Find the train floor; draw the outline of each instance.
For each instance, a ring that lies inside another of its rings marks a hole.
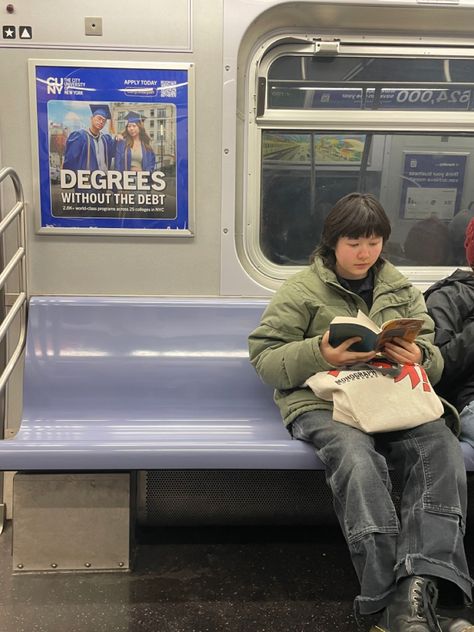
[[[0,541],[0,632],[306,632],[345,632],[369,629],[370,621],[365,620],[359,629],[352,615],[352,600],[357,590],[357,582],[339,529],[336,525],[328,527],[190,528],[158,529],[141,532],[137,546],[133,573],[54,573],[17,575],[11,573],[11,544],[12,530],[9,524]],[[466,542],[471,568],[474,568],[474,543]],[[474,620],[474,609],[463,612]]]

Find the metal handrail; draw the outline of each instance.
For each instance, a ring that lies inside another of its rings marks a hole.
[[[16,172],[10,167],[0,169],[0,185],[8,176],[12,180],[16,199],[15,204],[0,222],[0,235],[2,239],[7,228],[18,218],[17,227],[17,240],[18,248],[9,261],[4,265],[0,275],[0,291],[4,288],[7,281],[13,271],[17,269],[19,278],[18,295],[14,303],[8,311],[0,324],[0,341],[3,340],[17,315],[21,312],[20,329],[17,343],[11,355],[5,365],[0,375],[0,396],[2,400],[2,418],[0,424],[0,438],[4,437],[5,413],[5,401],[4,392],[9,379],[23,353],[26,337],[26,311],[27,301],[26,278],[26,259],[24,199],[21,182]],[[3,498],[3,473],[0,473],[0,535],[3,531],[6,515],[6,508]]]
[[[24,206],[24,202],[17,202],[14,206],[0,223],[0,234],[2,234],[5,230],[12,222],[23,210]],[[2,173],[0,170],[0,183],[2,179]]]
[[[0,394],[2,393],[20,357],[24,347],[26,335],[26,302],[27,298],[26,285],[26,263],[24,201],[22,186],[19,177],[13,168],[8,167],[0,169],[0,184],[9,176],[15,189],[16,203],[0,222],[0,238],[15,219],[19,217],[17,234],[18,248],[0,274],[0,290],[4,287],[11,273],[18,267],[19,273],[19,291],[17,299],[0,324],[0,341],[4,338],[15,317],[21,310],[23,317],[20,326],[19,340],[9,360],[0,375]]]
[[[23,318],[21,322],[18,342],[13,352],[0,377],[0,392],[2,392],[6,385],[16,365],[22,354],[24,348],[26,337],[26,318],[25,309],[23,309]],[[26,307],[26,297],[25,293],[21,293],[13,307],[15,307],[20,297],[22,299],[12,319],[20,309]],[[13,311],[12,307],[8,315]]]
[[[21,259],[25,257],[25,251],[24,247],[20,247],[14,254],[11,259],[5,267],[3,271],[0,275],[0,290],[4,286],[6,281],[13,270]]]

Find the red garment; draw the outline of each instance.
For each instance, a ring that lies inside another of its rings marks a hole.
[[[474,266],[474,219],[471,219],[467,227],[466,232],[465,245],[464,243],[465,248],[466,258],[468,263],[471,267]]]

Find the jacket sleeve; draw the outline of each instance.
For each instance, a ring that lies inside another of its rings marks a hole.
[[[117,140],[115,148],[115,162],[114,166],[115,170],[120,171],[125,171],[125,150],[126,152],[125,143],[123,140]]]
[[[441,288],[431,293],[427,300],[428,309],[436,325],[435,342],[439,347],[444,360],[443,384],[447,384],[461,380],[467,375],[471,375],[474,369],[474,315],[463,323],[461,331],[455,331],[460,328],[455,324],[461,320],[451,294],[450,288]]]
[[[65,147],[64,159],[62,169],[76,170],[81,167],[81,156],[84,146],[87,142],[87,137],[79,131],[74,131],[68,137]]]
[[[145,148],[142,143],[143,159],[142,163],[143,167],[143,170],[151,172],[155,170],[155,166],[156,158],[154,152]]]
[[[326,362],[321,354],[319,346],[323,332],[315,337],[304,338],[312,317],[307,305],[294,287],[283,285],[273,298],[264,313],[260,325],[249,335],[249,349],[250,361],[263,381],[279,390],[284,390],[296,388],[302,385],[306,379],[318,371],[328,370],[334,367]]]
[[[107,165],[110,169],[116,150],[116,146],[117,142],[115,139],[115,137],[109,134],[104,134],[103,136],[107,149]]]
[[[442,355],[439,349],[434,343],[434,323],[427,310],[423,295],[419,290],[413,287],[412,290],[412,297],[410,304],[409,317],[423,319],[425,323],[422,330],[416,340],[417,345],[422,349],[422,364],[430,380],[431,384],[436,384],[441,378],[444,364]]]

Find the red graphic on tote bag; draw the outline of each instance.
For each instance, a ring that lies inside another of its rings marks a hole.
[[[402,366],[402,370],[399,376],[393,379],[396,383],[400,381],[408,376],[411,382],[412,388],[413,390],[420,382],[420,378],[416,369],[414,365],[406,364]],[[425,371],[423,367],[419,366],[419,369],[422,375],[423,389],[426,392],[430,392],[431,388]]]
[[[415,389],[422,380],[424,392],[429,392],[432,390],[426,373],[423,367],[418,365],[418,368],[421,374],[421,380],[415,366],[416,365],[404,364],[399,375],[393,378],[395,383],[397,383],[408,377],[411,383],[412,389]],[[391,368],[392,365],[382,360],[371,361],[370,364],[378,368]],[[336,379],[342,371],[336,369],[328,371],[328,375],[332,375]]]

